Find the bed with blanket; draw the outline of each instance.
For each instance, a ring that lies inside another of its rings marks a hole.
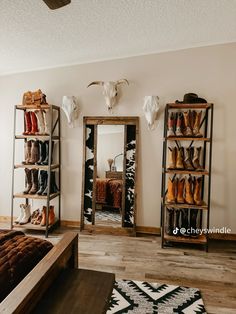
[[[122,199],[123,181],[118,179],[98,178],[96,180],[96,204],[98,204],[115,208],[121,208],[122,206]]]

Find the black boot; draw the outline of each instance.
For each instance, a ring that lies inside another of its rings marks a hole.
[[[173,230],[173,234],[176,235],[180,235],[180,211],[179,209],[175,209],[174,212],[174,217]]]
[[[42,195],[47,186],[47,178],[48,176],[47,171],[41,170],[39,176],[39,189],[36,194],[41,195]]]
[[[46,153],[45,160],[41,163],[44,165],[48,165],[49,161],[49,141],[45,141],[46,147]],[[53,155],[54,141],[52,141],[52,145],[51,160],[51,164],[53,160]]]
[[[199,210],[197,209],[190,209],[190,223],[191,233],[191,237],[195,237],[199,236],[198,232],[197,231],[197,222],[198,214]]]
[[[37,163],[38,165],[42,165],[44,161],[46,158],[46,142],[40,141],[39,142],[39,159]]]
[[[52,171],[51,174],[50,192],[50,194],[55,193],[57,193],[59,190],[56,184],[55,173],[55,171]],[[43,195],[47,195],[48,191],[48,183],[47,186],[44,191],[43,194]]]
[[[171,235],[173,234],[173,228],[174,214],[174,210],[171,208],[167,208],[166,211],[166,223],[165,230],[166,234]]]
[[[184,236],[189,236],[191,235],[187,233],[188,228],[189,229],[188,211],[188,209],[184,208],[185,209],[181,209],[181,226],[182,230],[185,229],[186,231],[187,232],[183,232],[183,230],[181,234]]]

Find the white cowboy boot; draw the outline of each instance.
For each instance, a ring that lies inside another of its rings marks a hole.
[[[50,134],[51,124],[51,118],[50,111],[48,110],[43,110],[44,123],[45,129],[45,134],[49,135]]]
[[[20,210],[21,210],[20,214],[14,222],[14,223],[19,224],[22,219],[24,215],[23,207],[21,207],[25,205],[23,204],[20,205]]]
[[[39,132],[36,134],[39,134],[44,135],[45,133],[45,127],[44,118],[42,110],[35,110],[35,114],[37,118]]]
[[[30,207],[31,209],[30,205],[23,204],[21,205],[23,209],[23,216],[19,223],[20,225],[28,223],[30,220],[31,216]]]

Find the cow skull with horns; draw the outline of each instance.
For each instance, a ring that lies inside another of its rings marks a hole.
[[[108,108],[109,112],[112,112],[113,107],[115,104],[117,99],[118,91],[117,86],[121,84],[126,83],[128,86],[129,84],[128,80],[124,79],[121,79],[115,82],[111,81],[106,82],[102,81],[94,81],[90,83],[87,87],[89,87],[93,85],[99,85],[103,87],[103,96],[104,94],[106,104]]]

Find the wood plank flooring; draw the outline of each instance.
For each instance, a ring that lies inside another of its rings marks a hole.
[[[103,235],[89,235],[81,234],[79,240],[79,267],[81,268],[115,273],[117,279],[128,279],[171,284],[200,288],[208,314],[236,314],[236,242],[222,241],[211,241],[209,247],[209,254],[201,250],[186,248],[169,248],[161,249],[161,241],[160,237],[148,236],[150,237],[134,237]],[[55,244],[68,229],[62,228],[50,235],[49,240]],[[38,232],[33,235],[39,236]]]

